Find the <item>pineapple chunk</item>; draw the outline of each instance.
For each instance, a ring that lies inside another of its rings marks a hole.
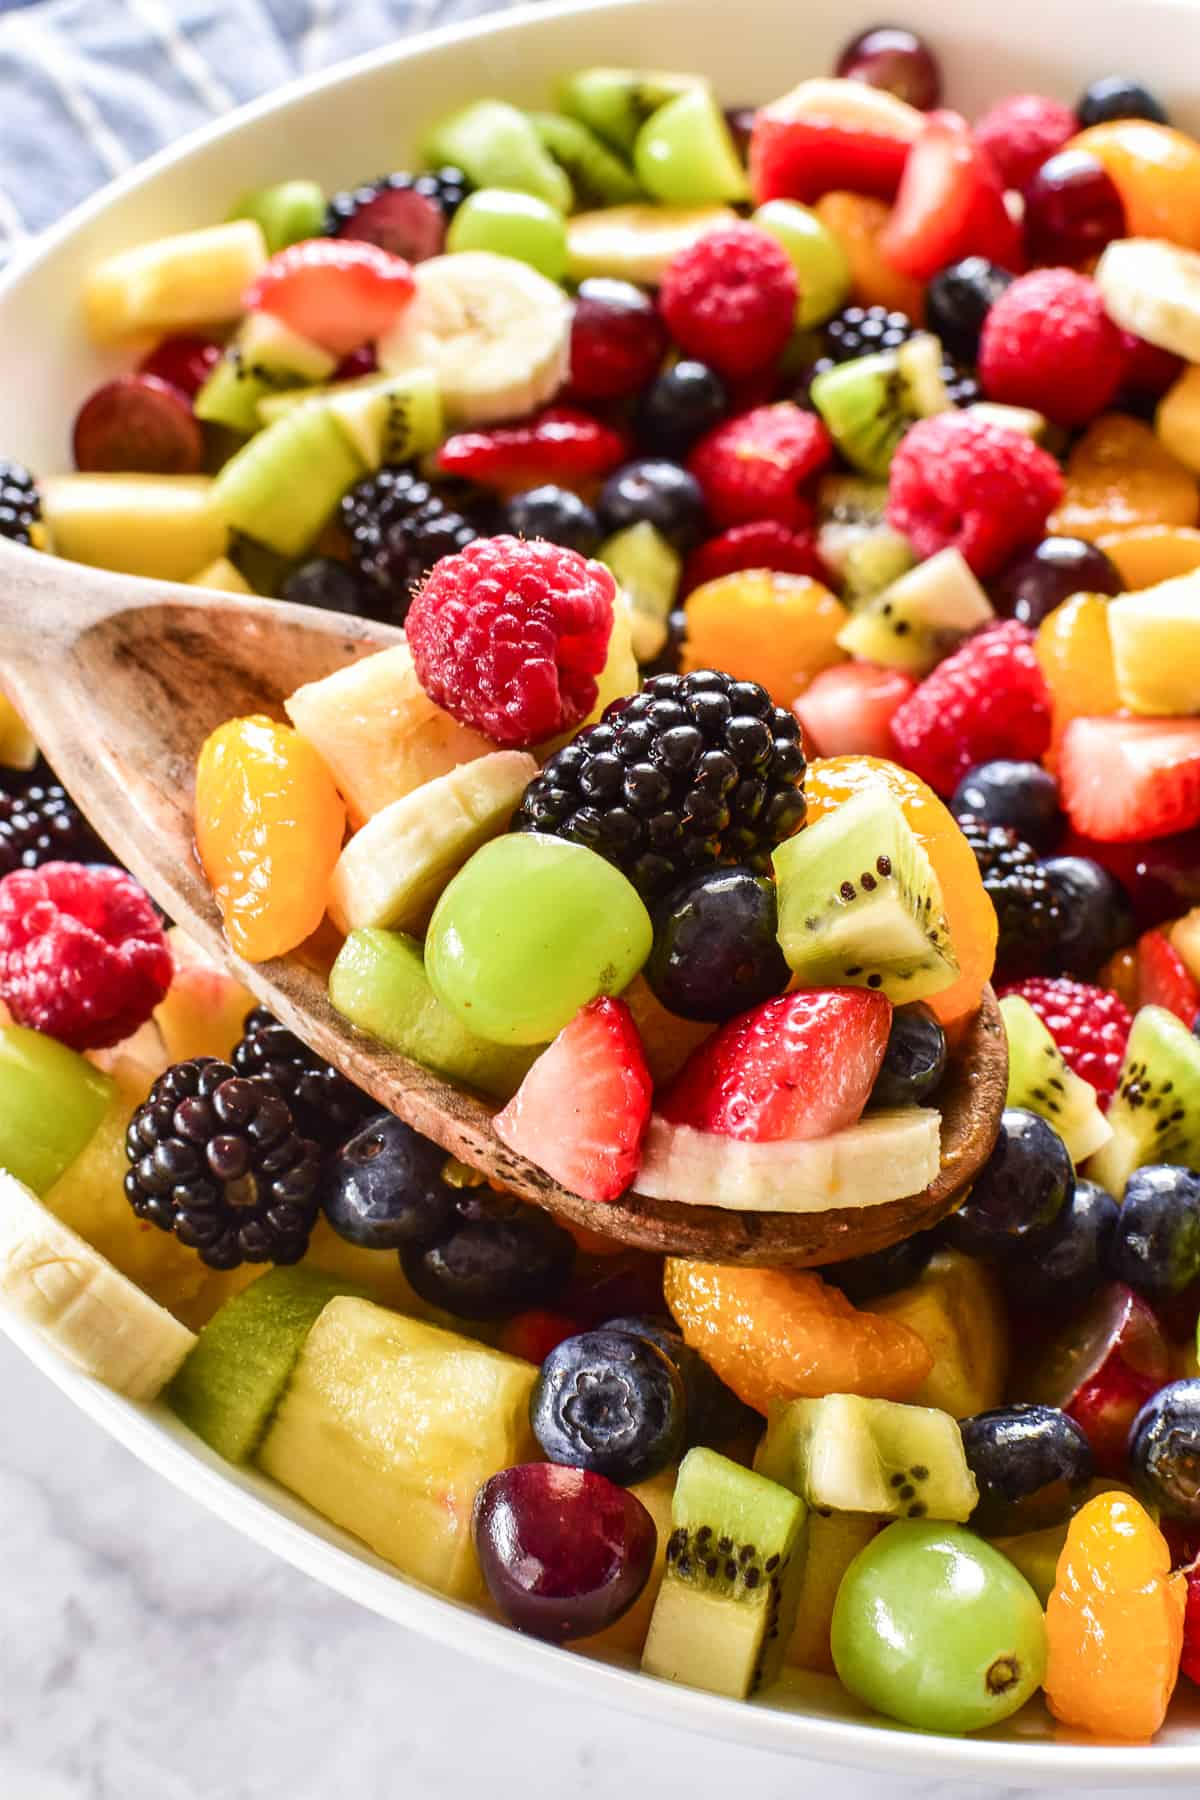
[[[1118,596],[1108,605],[1107,616],[1118,695],[1122,705],[1135,713],[1159,717],[1200,714],[1200,571],[1173,578],[1135,593]]]
[[[1158,437],[1167,450],[1195,474],[1200,475],[1200,365],[1186,368],[1161,401],[1156,413],[1155,426]]]
[[[915,1405],[941,1409],[959,1420],[1000,1404],[1004,1394],[1009,1354],[1007,1310],[996,1279],[987,1266],[954,1250],[937,1251],[918,1280],[911,1286],[866,1304],[862,1310],[904,1322],[921,1338],[935,1363],[918,1390],[909,1397]]]
[[[241,572],[227,557],[222,556],[215,559],[191,578],[189,584],[209,590],[233,594],[251,595],[255,591]]]
[[[646,1586],[630,1610],[603,1631],[570,1644],[568,1648],[587,1654],[608,1657],[615,1655],[640,1658],[664,1574],[666,1549],[672,1530],[672,1502],[678,1471],[676,1464],[630,1489],[652,1515],[657,1533],[657,1546],[655,1558]]]
[[[236,320],[241,316],[243,292],[264,268],[268,253],[261,228],[255,221],[245,219],[149,241],[113,255],[94,266],[84,279],[83,298],[87,328],[94,341],[101,344],[117,343],[134,336],[179,331]]]
[[[0,765],[25,770],[32,768],[37,759],[37,745],[15,706],[0,691]]]
[[[333,1522],[356,1535],[408,1576],[457,1599],[479,1600],[484,1588],[470,1532],[477,1488],[494,1473],[537,1455],[527,1413],[537,1369],[531,1364],[362,1300],[339,1297],[325,1308],[310,1334],[258,1457],[260,1468]]]
[[[298,689],[284,705],[292,724],[322,755],[347,803],[352,826],[357,827],[390,804],[462,764],[490,753],[495,747],[481,735],[459,724],[423,692],[406,644],[398,644]]]
[[[43,511],[54,537],[56,553],[68,559],[132,575],[185,581],[226,552],[229,531],[212,500],[212,481],[209,477],[106,473],[58,475],[42,482]]]

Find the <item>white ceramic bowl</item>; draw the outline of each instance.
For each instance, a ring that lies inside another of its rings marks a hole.
[[[561,72],[593,63],[695,68],[712,76],[727,104],[764,101],[808,74],[826,73],[842,43],[880,10],[870,0],[588,0],[558,9],[524,8],[402,43],[260,101],[159,155],[71,216],[0,284],[0,450],[46,472],[70,466],[69,427],[81,397],[126,359],[97,353],[84,338],[78,301],[82,273],[96,257],[157,235],[220,220],[245,187],[303,174],[337,187],[399,165],[424,126],[452,104],[490,92],[540,104]],[[938,1738],[900,1730],[869,1717],[831,1678],[795,1679],[751,1706],[725,1701],[541,1645],[405,1581],[370,1553],[265,1480],[226,1466],[162,1410],[138,1409],[77,1374],[11,1320],[6,1331],[62,1390],[140,1458],[212,1510],[307,1573],[402,1624],[590,1698],[753,1745],[879,1768],[891,1775],[1088,1787],[1200,1781],[1200,1708],[1185,1694],[1152,1747],[1109,1747],[1067,1736],[1035,1705],[1002,1732],[969,1739]],[[893,13],[928,36],[942,60],[950,102],[972,115],[999,95],[1031,87],[1069,98],[1100,73],[1128,71],[1154,87],[1180,122],[1200,128],[1194,73],[1200,14],[1195,0],[902,0]]]

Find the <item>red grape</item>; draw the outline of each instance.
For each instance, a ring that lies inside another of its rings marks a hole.
[[[119,377],[98,388],[81,407],[74,424],[73,444],[76,466],[84,472],[130,472],[164,474],[193,474],[200,469],[203,456],[203,433],[193,414],[189,399],[176,387],[152,374],[133,374]]]
[[[1085,151],[1067,149],[1048,159],[1035,174],[1026,192],[1025,229],[1027,246],[1033,262],[1067,265],[1082,262],[1099,253],[1109,242],[1126,234],[1125,210],[1114,181],[1098,160]]]
[[[904,27],[879,24],[860,33],[843,49],[836,66],[836,74],[889,92],[920,110],[930,110],[938,105],[941,94],[941,78],[939,66],[933,54],[916,34]]]

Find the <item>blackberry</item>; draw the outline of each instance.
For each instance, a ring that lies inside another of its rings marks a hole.
[[[811,375],[815,376],[831,367],[875,352],[897,349],[924,330],[903,312],[877,305],[866,308],[854,305],[844,308],[824,325],[826,354],[813,365]],[[975,376],[948,354],[944,354],[940,374],[954,406],[964,407],[980,400],[980,389]]]
[[[41,518],[41,502],[34,477],[25,466],[17,462],[0,458],[0,536],[25,546],[31,544],[31,531]]]
[[[707,669],[686,675],[664,674],[652,677],[638,696],[610,704],[600,723],[586,729],[553,756],[527,787],[512,828],[556,835],[587,845],[622,870],[645,897],[655,897],[695,870],[731,862],[769,873],[771,850],[802,823],[806,807],[801,782],[806,767],[793,714],[774,705],[761,685]]]
[[[10,791],[0,791],[0,877],[18,868],[35,868],[52,861],[113,863],[115,858],[93,831],[59,783],[41,778],[27,784],[15,779],[9,786]]]
[[[472,186],[462,169],[447,165],[437,170],[415,174],[403,171],[394,172],[354,188],[336,193],[329,202],[324,223],[324,236],[339,237],[356,215],[388,192],[415,192],[435,202],[448,225]]]
[[[478,535],[474,526],[460,513],[452,509],[410,467],[399,465],[386,465],[351,488],[340,503],[340,522],[350,541],[352,563],[362,579],[366,615],[402,625],[416,587],[439,559],[462,549]]]
[[[997,975],[1006,980],[1042,971],[1056,943],[1062,922],[1061,904],[1056,890],[1035,850],[1007,826],[991,825],[974,815],[964,814],[957,821],[972,850],[998,918]]]
[[[245,1018],[242,1035],[230,1057],[238,1076],[267,1081],[288,1102],[298,1131],[327,1148],[338,1146],[369,1113],[377,1110],[375,1103],[343,1075],[316,1054],[263,1007],[253,1008]]]
[[[316,1143],[300,1135],[287,1101],[266,1081],[241,1079],[231,1065],[206,1056],[172,1065],[155,1083],[146,1102],[134,1114],[125,1137],[129,1165],[124,1192],[137,1216],[176,1236],[210,1267],[228,1270],[245,1262],[295,1263],[304,1256],[317,1213],[320,1153]]]

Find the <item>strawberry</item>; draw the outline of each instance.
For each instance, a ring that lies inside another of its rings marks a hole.
[[[1157,1005],[1171,1012],[1191,1029],[1200,1017],[1200,990],[1179,953],[1161,931],[1151,929],[1138,940],[1136,955],[1136,973],[1139,1005]]]
[[[615,1201],[634,1181],[651,1110],[652,1083],[639,1036],[626,1003],[605,996],[586,1005],[537,1059],[515,1095],[493,1121],[496,1134],[511,1150],[532,1160],[566,1188],[591,1201]]]
[[[267,311],[302,336],[340,356],[387,333],[414,296],[415,286],[409,263],[368,243],[351,240],[309,239],[292,245],[272,257],[242,297],[244,312]]]
[[[892,755],[891,718],[915,690],[914,680],[904,672],[867,663],[849,662],[823,670],[792,705],[813,754],[823,757],[860,754],[889,759]]]
[[[505,1322],[497,1338],[497,1347],[509,1355],[516,1356],[539,1366],[556,1346],[566,1339],[579,1333],[583,1327],[578,1319],[552,1310],[536,1308],[518,1314]]]
[[[1108,842],[1130,842],[1168,836],[1200,825],[1200,718],[1136,719],[1113,717],[1072,719],[1061,741],[1058,772],[1063,804],[1073,829],[1083,836]]]
[[[685,595],[708,582],[736,572],[752,569],[765,569],[808,576],[829,585],[829,575],[822,562],[811,529],[795,530],[772,519],[762,519],[733,526],[701,544],[686,560],[680,591]],[[798,502],[795,513],[800,517],[804,509]]]
[[[756,112],[750,146],[751,185],[756,204],[781,197],[810,202],[829,190],[840,189],[891,199],[898,187],[909,148],[922,129],[923,115],[905,102],[881,90],[847,80],[817,78],[803,82],[785,96]]]
[[[908,155],[893,211],[878,241],[883,257],[894,269],[919,280],[926,280],[940,269],[969,255],[980,255],[1008,270],[1021,266],[1021,236],[1006,208],[1002,182],[987,152],[976,142],[966,121],[958,113],[942,110],[927,115],[924,129]]]
[[[886,1049],[893,1008],[884,994],[854,987],[824,990],[799,990],[769,1001],[733,1019],[697,1048],[662,1098],[660,1109],[666,1121],[747,1141],[816,1139],[854,1124],[864,1110]]]
[[[511,494],[547,483],[566,487],[604,477],[627,457],[624,438],[584,411],[566,406],[553,406],[516,425],[456,433],[444,442],[437,458],[440,471]]]

